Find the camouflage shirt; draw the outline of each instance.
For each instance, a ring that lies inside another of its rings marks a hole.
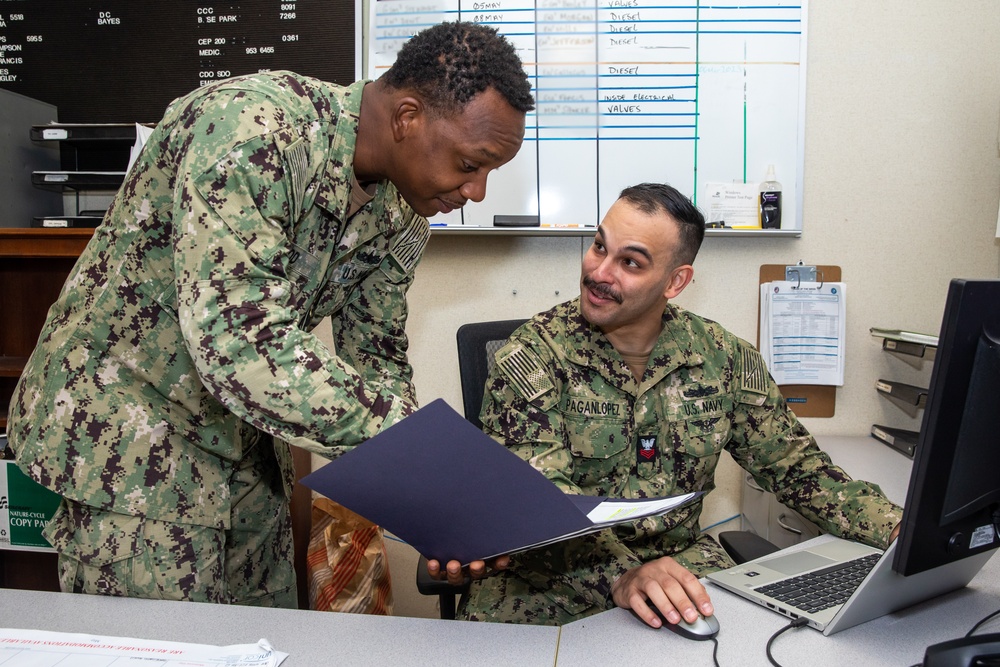
[[[887,500],[876,486],[853,480],[829,459],[785,404],[756,349],[713,322],[669,304],[641,384],[635,381],[626,363],[603,334],[583,319],[577,298],[529,320],[498,353],[488,382],[481,415],[485,431],[530,463],[568,493],[630,498],[643,498],[713,490],[715,468],[724,449],[766,489],[830,533],[884,546],[902,510]],[[566,607],[610,606],[610,585],[625,571],[656,558],[684,553],[682,562],[699,576],[717,568],[699,533],[701,499],[664,516],[647,518],[590,536],[514,556],[511,571]],[[484,618],[490,616],[488,600],[477,602]]]
[[[379,181],[374,199],[348,219],[363,81],[344,88],[283,71],[228,79],[174,100],[157,126],[48,314],[39,342],[24,371],[10,408],[9,437],[21,467],[35,480],[66,497],[96,507],[168,521],[228,527],[230,499],[227,479],[262,430],[282,440],[274,444],[287,494],[294,477],[288,443],[331,458],[412,412],[415,401],[405,335],[406,295],[430,228],[403,200],[392,183]],[[332,316],[335,354],[310,333],[325,316]]]

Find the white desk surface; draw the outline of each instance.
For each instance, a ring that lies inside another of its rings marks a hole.
[[[994,556],[967,588],[828,636],[808,627],[793,629],[781,634],[772,645],[772,654],[777,662],[785,667],[842,667],[846,665],[907,667],[922,662],[925,649],[929,645],[963,636],[979,620],[1000,607],[1000,558]],[[666,629],[655,630],[644,625],[630,611],[616,609],[562,627],[559,645],[559,665],[670,664],[691,666],[712,665],[713,642],[684,639]],[[718,659],[721,667],[765,667],[770,665],[766,655],[766,645],[769,638],[789,622],[785,617],[707,583],[720,625]],[[983,626],[979,632],[1000,632],[1000,618]]]
[[[290,654],[281,667],[317,667],[325,665],[378,666],[395,665],[477,667],[484,666],[553,667],[560,629],[554,627],[522,626],[250,607],[169,601],[158,601],[60,593],[0,589],[0,627],[81,633],[214,645],[255,643],[264,637],[278,650]]]
[[[116,598],[0,589],[0,627],[76,632],[217,645],[251,643],[266,637],[277,649],[291,654],[283,666],[300,667],[329,664],[358,665],[498,665],[524,667],[535,665],[712,665],[712,643],[684,639],[666,629],[651,630],[629,612],[618,608],[560,628],[342,614]],[[1000,607],[1000,558],[994,557],[965,589],[826,637],[807,627],[784,632],[774,643],[771,653],[782,666],[911,665],[921,662],[926,646],[964,635],[978,620]],[[787,624],[786,618],[709,584],[720,625],[718,658],[722,667],[768,665],[765,649],[768,638]],[[869,437],[847,438],[819,438],[833,460],[854,476],[880,484],[889,497],[898,502],[904,501],[911,460]],[[982,632],[1000,632],[1000,618],[983,627]]]
[[[967,588],[828,636],[808,627],[789,630],[775,640],[771,652],[777,662],[786,667],[806,665],[814,667],[854,665],[907,667],[922,662],[926,646],[963,636],[976,622],[1000,607],[1000,556],[994,556]],[[667,630],[654,630],[644,625],[630,611],[615,609],[563,627],[559,647],[559,664],[667,664],[667,656],[674,665],[712,665],[713,643],[686,640]],[[771,635],[789,623],[786,618],[707,582],[720,626],[718,657],[720,666],[767,666],[766,645]],[[905,500],[913,460],[871,437],[842,437],[820,436],[817,440],[834,462],[856,478],[879,484],[886,496],[901,505]],[[994,619],[979,632],[1000,632],[1000,619]]]

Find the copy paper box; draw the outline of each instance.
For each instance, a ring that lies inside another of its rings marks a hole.
[[[0,462],[0,525],[0,548],[5,549],[36,551],[54,551],[51,546],[41,535],[42,529],[54,513],[60,502],[60,496],[36,483],[24,474],[13,461],[5,460]]]

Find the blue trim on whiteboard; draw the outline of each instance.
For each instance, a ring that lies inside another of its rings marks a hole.
[[[597,127],[612,128],[626,128],[630,127],[639,130],[675,130],[679,128],[690,129],[694,129],[694,123],[683,125],[673,123],[660,125],[611,125],[607,123],[600,123]],[[658,118],[666,116],[666,114],[656,113],[631,113],[626,115],[630,118]],[[621,113],[609,113],[603,110],[598,116],[602,118],[621,118],[627,114]]]
[[[581,74],[536,74],[535,78],[545,79],[546,78],[561,78],[559,79],[580,78],[593,79],[601,75],[597,74],[595,66],[595,73]],[[673,77],[678,78],[682,77],[687,78],[691,78],[698,75],[694,72],[688,73],[680,73],[674,74],[670,73],[666,73],[658,75],[632,75],[636,78],[654,76],[657,78],[668,78]],[[550,90],[558,90],[560,89],[552,88]],[[650,89],[659,89],[651,87]],[[574,88],[568,88],[571,90]]]
[[[803,5],[761,5],[749,6],[745,4],[716,4],[706,7],[699,3],[688,5],[643,5],[641,9],[653,10],[658,9],[679,10],[704,9],[712,11],[738,10],[742,11],[759,10],[801,10]],[[512,8],[481,10],[468,9],[450,10],[452,9],[392,12],[392,16],[417,15],[430,13],[443,14],[476,13],[521,12],[566,11],[566,7],[532,7],[530,8]],[[607,7],[595,8],[581,7],[572,9],[604,11],[621,11],[640,8],[620,7]],[[744,19],[748,21],[776,21],[780,19]],[[734,21],[739,19],[729,19]]]
[[[651,78],[664,78],[659,75],[652,74],[613,75],[607,74],[590,74],[579,76],[591,82],[596,79],[607,78],[628,78],[632,79]],[[590,90],[591,86],[550,86],[540,89],[540,91],[547,92]],[[696,89],[695,84],[672,86],[644,86],[642,90],[671,90]],[[612,86],[602,85],[603,90],[628,90],[636,88],[636,86]],[[553,78],[571,78],[564,75],[556,75],[539,74],[536,78],[540,79]],[[693,72],[688,74],[668,76],[680,76],[693,79],[698,75]]]
[[[694,103],[697,100],[693,99],[654,100],[638,99],[589,99],[567,100],[536,100],[536,104],[554,105],[559,104],[567,105],[571,104],[576,105],[581,105],[588,104],[593,105],[602,104],[606,105],[628,103],[649,103],[664,102],[688,104]],[[658,115],[694,116],[696,112],[658,112]],[[526,115],[537,116],[537,110]],[[552,112],[545,111],[546,115],[553,115]]]
[[[598,79],[625,79],[662,78],[660,74],[616,73],[608,73],[604,74],[590,75]],[[698,72],[689,72],[691,73],[675,74],[674,76],[689,78],[695,78]],[[663,89],[673,89],[694,88],[693,84],[686,86],[678,86],[660,87]],[[552,75],[557,77],[559,75]]]
[[[600,136],[601,141],[693,141],[699,138],[694,136],[686,137],[626,137]],[[594,142],[597,137],[539,137],[535,138],[529,137],[525,137],[524,142],[535,141],[581,141]]]
[[[802,31],[785,31],[775,30],[771,31],[761,30],[709,30],[699,31],[695,30],[677,31],[661,31],[645,30],[640,32],[630,33],[611,33],[595,31],[595,34],[605,34],[628,35],[638,34],[647,35],[661,35],[665,34],[682,35],[780,35],[800,36]],[[380,41],[408,39],[402,36],[377,36],[376,42]],[[581,34],[570,31],[563,33],[554,32],[545,34],[548,36],[571,36]],[[530,32],[523,33],[503,32],[504,37],[532,36]],[[429,27],[437,23],[430,23],[422,27]],[[482,22],[483,25],[489,25],[489,22]]]

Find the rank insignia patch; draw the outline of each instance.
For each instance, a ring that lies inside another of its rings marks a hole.
[[[658,454],[657,439],[656,435],[638,436],[637,441],[637,463],[649,463],[655,461]]]

